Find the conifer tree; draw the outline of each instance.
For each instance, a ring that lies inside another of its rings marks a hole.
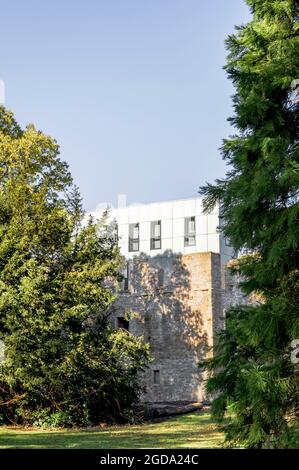
[[[31,124],[24,131],[19,127],[11,113],[0,107],[0,337],[5,347],[4,360],[0,365],[0,419],[6,423],[65,425],[97,423],[101,420],[123,420],[128,417],[141,389],[138,380],[138,374],[144,366],[148,356],[147,348],[141,340],[123,331],[115,331],[109,326],[108,313],[116,295],[120,268],[122,262],[115,239],[102,223],[97,224],[91,218],[85,227],[82,222],[84,215],[78,190],[74,187],[67,165],[59,159],[59,147],[53,139],[36,130]]]
[[[237,252],[243,253],[235,267],[243,279],[242,288],[246,294],[255,294],[257,301],[250,306],[235,306],[226,313],[226,329],[220,333],[213,357],[205,366],[213,373],[207,384],[207,390],[216,396],[213,405],[214,414],[223,422],[224,415],[230,417],[225,423],[226,437],[230,443],[237,443],[250,447],[292,446],[292,430],[299,402],[298,371],[290,356],[292,340],[299,338],[299,0],[246,0],[252,12],[252,20],[247,24],[236,28],[236,32],[228,37],[226,43],[229,53],[225,69],[236,90],[233,100],[234,114],[230,121],[237,133],[223,142],[222,154],[229,167],[225,178],[202,188],[200,192],[205,196],[205,209],[209,209],[220,202],[223,232]]]

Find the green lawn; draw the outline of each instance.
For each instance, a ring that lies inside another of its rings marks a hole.
[[[139,425],[121,426],[114,426],[101,429],[96,428],[80,430],[59,430],[53,431],[37,429],[31,430],[26,430],[8,427],[0,427],[0,448],[31,448],[35,449],[54,448],[62,448],[103,449],[108,448],[112,449],[141,448],[210,448],[221,447],[224,438],[211,420],[208,411],[203,411],[168,419],[162,422]]]

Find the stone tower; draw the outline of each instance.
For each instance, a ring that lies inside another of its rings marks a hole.
[[[201,198],[190,199],[142,205],[123,207],[111,211],[109,217],[117,222],[120,249],[126,260],[125,279],[122,287],[122,291],[114,305],[111,319],[117,328],[123,328],[136,335],[142,335],[150,345],[153,360],[143,378],[147,391],[141,399],[148,402],[191,402],[204,400],[204,375],[199,366],[200,361],[212,352],[208,349],[213,345],[216,331],[223,325],[223,308],[225,296],[225,266],[233,255],[232,250],[221,234],[218,208],[211,214],[203,214]]]

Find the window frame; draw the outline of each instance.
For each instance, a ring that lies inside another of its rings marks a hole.
[[[128,246],[128,251],[131,252],[136,252],[140,251],[140,226],[139,222],[135,222],[137,223],[129,223],[129,227]],[[134,230],[137,226],[138,230],[138,237],[134,237]],[[136,249],[134,249],[134,244],[137,243],[138,248]]]
[[[130,270],[129,261],[126,261],[122,274],[123,280],[122,278],[121,287],[122,292],[128,292],[129,290],[129,278]]]
[[[196,216],[188,216],[190,217],[185,217],[184,222],[184,246],[187,247],[191,247],[196,246]],[[189,224],[192,220],[194,223],[194,232],[190,232],[189,229]],[[194,243],[190,243],[190,239],[192,239],[193,237]]]
[[[127,331],[129,331],[129,321],[124,318],[125,317],[120,316],[116,318],[117,325],[117,329],[121,329]]]
[[[153,372],[153,384],[156,385],[160,385],[161,383],[161,378],[160,369],[154,369]]]
[[[157,250],[162,249],[162,227],[161,220],[154,220],[156,221],[151,221],[150,232],[151,237],[150,238],[150,249],[153,250]],[[160,227],[160,232],[159,237],[156,237],[155,234],[155,227],[158,226]],[[155,244],[158,240],[159,242],[160,247],[156,247]]]

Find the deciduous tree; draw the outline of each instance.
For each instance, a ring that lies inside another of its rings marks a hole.
[[[0,107],[0,336],[5,346],[4,360],[0,365],[0,413],[3,422],[10,422],[65,425],[97,423],[101,420],[122,420],[128,417],[141,389],[138,380],[138,375],[145,365],[148,355],[147,347],[142,341],[126,332],[113,330],[108,320],[108,312],[115,298],[122,260],[115,239],[102,222],[96,223],[91,219],[84,226],[80,196],[73,184],[67,165],[59,157],[59,148],[55,140],[38,131],[31,125],[22,131],[11,113]]]

